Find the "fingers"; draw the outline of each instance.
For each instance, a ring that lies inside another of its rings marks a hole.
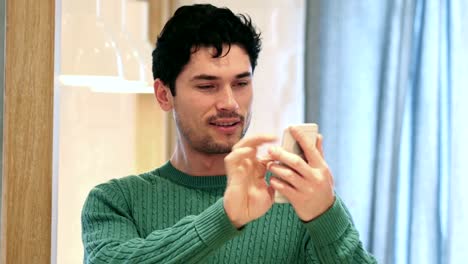
[[[237,175],[233,178],[243,179],[246,177],[264,179],[264,175],[266,170],[267,165],[267,161],[261,161],[256,157],[257,151],[257,147],[240,147],[242,148],[237,148],[225,157],[225,166],[228,177],[228,180],[232,178],[233,175]]]
[[[323,136],[320,134],[317,135],[317,140],[316,145],[317,149],[321,155],[321,156],[324,160],[323,144]]]
[[[287,183],[277,178],[273,177],[272,177],[270,181],[270,184],[272,188],[276,191],[280,192],[288,201],[293,202],[295,199],[295,195],[297,192],[297,190],[293,187]]]
[[[292,168],[296,171],[301,175],[309,175],[310,173],[311,168],[304,159],[297,155],[286,151],[283,148],[279,147],[270,147],[272,148],[268,149],[268,153],[273,160],[276,160],[282,163],[290,168]]]
[[[290,168],[281,164],[275,163],[271,163],[273,164],[269,164],[268,169],[271,172],[277,177],[287,183],[295,189],[300,190],[301,186],[305,186],[306,182],[303,177]]]
[[[272,142],[277,141],[277,137],[273,135],[265,134],[263,135],[259,135],[248,137],[241,139],[238,143],[233,146],[233,150],[238,148],[247,147],[257,147],[263,144]]]
[[[245,157],[255,156],[256,152],[256,148],[248,147],[244,147],[240,148],[236,148],[236,150],[231,152],[230,154],[226,156],[225,161],[228,162],[233,162],[242,159],[247,158]]]
[[[314,139],[306,135],[303,131],[299,130],[294,127],[289,127],[291,134],[301,147],[304,153],[304,155],[307,161],[310,165],[315,167],[319,167],[324,164],[324,159],[323,159],[321,154],[317,148],[318,144],[319,133],[317,136],[316,140],[314,142]]]
[[[273,160],[271,156],[267,154],[268,155],[262,156],[257,158],[258,162],[264,165],[265,166],[269,166],[267,165],[271,162],[273,162]]]

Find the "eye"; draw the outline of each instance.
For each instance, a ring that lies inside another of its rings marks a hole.
[[[249,83],[249,81],[240,81],[236,83],[235,86],[238,87],[244,87],[248,85]]]
[[[196,87],[201,90],[207,90],[215,88],[215,86],[211,84],[207,84],[209,85],[197,85]]]

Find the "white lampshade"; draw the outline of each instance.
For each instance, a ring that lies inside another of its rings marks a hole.
[[[126,47],[126,42],[119,36],[113,33],[106,25],[102,19],[101,10],[101,0],[82,0],[80,1],[70,1],[70,6],[64,6],[65,14],[63,18],[62,29],[62,53],[61,74],[58,79],[64,86],[79,87],[86,87],[96,92],[121,93],[146,93],[153,92],[146,87],[148,87],[141,65],[137,59],[138,55],[135,51]]]

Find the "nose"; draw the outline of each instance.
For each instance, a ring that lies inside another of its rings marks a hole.
[[[217,103],[217,109],[220,111],[234,111],[238,109],[239,105],[237,101],[234,93],[231,86],[226,86],[225,88],[220,91],[219,97]]]

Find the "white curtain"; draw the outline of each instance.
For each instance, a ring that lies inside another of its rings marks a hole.
[[[468,3],[463,0],[452,0],[330,1],[311,0],[307,5],[306,76],[306,120],[320,123],[325,142],[325,155],[335,175],[337,190],[350,209],[365,245],[378,259],[380,263],[463,263],[468,256],[463,239],[468,236],[468,195],[463,186],[467,186],[468,165],[464,161],[468,155],[468,91]]]

